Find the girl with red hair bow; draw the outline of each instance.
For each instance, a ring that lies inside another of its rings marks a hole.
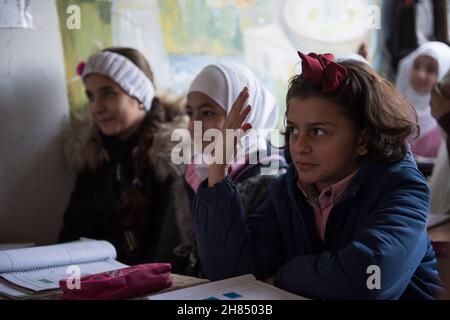
[[[227,165],[213,163],[209,168],[208,179],[199,187],[193,206],[193,216],[200,258],[206,277],[215,280],[250,273],[278,287],[303,296],[320,299],[391,299],[410,298],[431,299],[443,293],[436,265],[436,258],[427,234],[429,190],[426,180],[418,170],[406,139],[417,130],[417,122],[411,119],[412,108],[391,84],[376,73],[365,63],[349,60],[336,63],[331,54],[300,54],[302,61],[302,74],[291,78],[286,99],[286,140],[293,162],[286,173],[273,181],[266,201],[252,213],[244,213],[239,192],[227,174]],[[244,121],[251,110],[245,101],[253,93],[244,88],[235,103],[222,129],[248,129],[252,125]]]

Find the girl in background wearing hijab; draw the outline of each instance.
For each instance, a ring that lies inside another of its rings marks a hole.
[[[436,121],[431,114],[430,103],[430,96],[433,86],[441,79],[450,67],[450,50],[449,46],[443,43],[434,41],[425,43],[400,61],[396,82],[397,87],[401,93],[405,96],[414,107],[417,113],[420,127],[420,136],[410,141],[413,153],[416,157],[419,156],[430,158],[436,158],[442,139],[438,125]]]
[[[210,129],[220,129],[225,121],[235,100],[244,86],[253,94],[248,102],[252,107],[253,112],[249,115],[249,120],[253,125],[254,133],[264,130],[268,131],[275,128],[276,123],[277,105],[275,97],[263,86],[250,69],[238,64],[228,63],[226,64],[213,64],[206,67],[195,77],[188,91],[187,102],[187,112],[190,117],[189,129],[191,137],[195,137],[194,131],[201,128],[201,137]],[[266,136],[259,135],[259,141],[255,135],[250,135],[248,142],[237,154],[234,163],[229,168],[228,173],[240,192],[244,207],[248,213],[255,209],[266,199],[269,185],[275,177],[285,172],[287,165],[283,157],[278,152],[274,152]],[[190,205],[192,203],[199,184],[208,177],[208,164],[201,159],[207,158],[207,148],[212,142],[204,140],[201,144],[194,141],[198,145],[194,149],[194,155],[192,163],[186,167],[185,176],[185,190],[180,190],[180,194],[187,191]],[[176,254],[189,257],[189,262],[187,274],[198,276],[202,275],[198,261],[195,246],[195,239],[192,222],[192,214],[190,209],[185,211],[185,215],[177,218],[183,238]],[[199,150],[195,154],[195,149]]]

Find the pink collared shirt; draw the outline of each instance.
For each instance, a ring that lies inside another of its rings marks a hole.
[[[315,202],[311,197],[305,190],[307,190],[307,186],[298,182],[296,183],[305,196],[309,204],[313,207],[314,211],[315,220],[317,233],[320,239],[324,242],[324,237],[325,233],[326,225],[330,212],[333,206],[339,201],[350,184],[353,178],[357,171],[356,171],[345,178],[330,186],[324,189],[320,194]]]

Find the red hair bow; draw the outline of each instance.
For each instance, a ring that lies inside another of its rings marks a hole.
[[[321,87],[324,94],[336,92],[343,84],[347,78],[347,69],[343,66],[334,62],[334,56],[331,54],[323,54],[309,53],[308,55],[298,52],[301,59],[302,71],[301,77],[304,79],[310,79],[314,85],[322,86]]]

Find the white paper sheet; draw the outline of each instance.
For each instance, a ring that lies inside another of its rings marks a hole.
[[[149,300],[306,300],[306,298],[293,294],[257,280],[253,275],[246,275],[232,278],[178,290],[172,291],[166,293],[154,295],[148,297]]]

